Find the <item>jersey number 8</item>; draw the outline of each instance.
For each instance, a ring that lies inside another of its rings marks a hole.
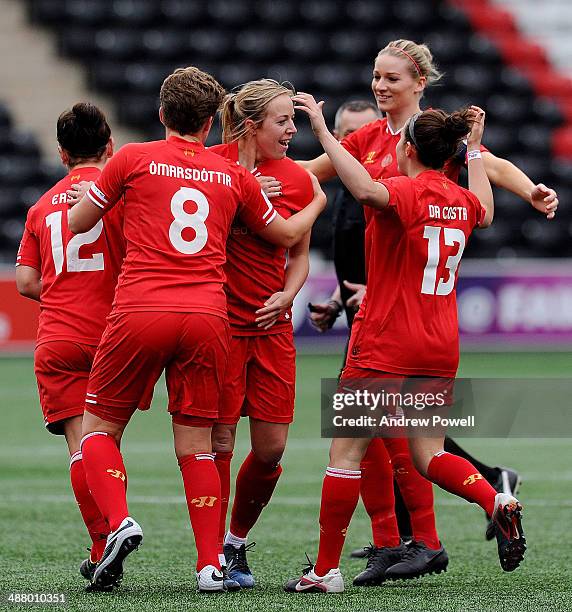
[[[171,200],[171,212],[174,218],[169,228],[169,238],[173,246],[180,252],[187,255],[195,254],[202,250],[206,244],[208,239],[208,232],[205,222],[209,213],[209,204],[205,195],[195,188],[181,187],[174,195]],[[191,201],[195,203],[197,207],[196,213],[187,213],[184,209],[184,202]],[[195,237],[191,240],[184,239],[182,233],[185,228],[192,228],[195,232]]]

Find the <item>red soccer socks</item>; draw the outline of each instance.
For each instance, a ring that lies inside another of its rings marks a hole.
[[[90,491],[101,513],[106,520],[111,531],[115,531],[128,514],[125,483],[126,479],[125,468],[121,454],[113,437],[102,432],[94,432],[82,438],[81,449],[86,479]]]
[[[360,493],[365,507],[371,520],[372,526],[373,543],[375,547],[394,547],[399,545],[400,539],[397,521],[395,513],[395,503],[393,485],[393,472],[388,452],[385,447],[384,441],[380,438],[373,438],[370,443],[360,465],[361,473]]]
[[[432,483],[420,474],[413,464],[407,438],[388,438],[384,440],[390,456],[393,468],[393,473],[410,517],[414,540],[425,543],[428,548],[436,550],[441,547],[435,525],[434,500]]]
[[[110,531],[109,527],[96,504],[91,494],[88,486],[82,461],[82,453],[78,451],[72,455],[70,462],[70,476],[71,484],[79,509],[92,541],[90,560],[95,563],[99,561],[104,550],[107,536]]]
[[[190,520],[194,535],[198,555],[197,564],[197,572],[207,565],[212,565],[220,570],[218,553],[217,536],[219,527],[221,488],[219,476],[213,455],[209,453],[196,453],[179,458],[178,462],[182,474]]]
[[[357,504],[359,498],[361,474],[359,470],[355,471],[328,467],[324,478],[322,492],[320,514],[320,536],[318,556],[314,570],[318,576],[325,576],[331,569],[339,568],[339,562],[348,527]]]
[[[226,518],[228,509],[230,493],[231,469],[232,452],[216,452],[215,457],[215,465],[219,475],[221,486],[221,496],[220,517],[218,533],[218,540],[219,550],[222,551],[226,529]]]
[[[442,488],[461,497],[470,502],[479,504],[490,517],[493,513],[496,491],[484,478],[468,460],[443,451],[435,455],[430,462],[428,468],[428,476],[431,480]]]
[[[246,538],[250,530],[255,524],[263,509],[269,503],[283,468],[279,465],[264,463],[257,458],[252,450],[244,461],[237,476],[235,496],[231,516],[229,531],[239,538]]]

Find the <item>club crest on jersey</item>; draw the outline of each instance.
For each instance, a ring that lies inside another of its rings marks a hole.
[[[113,477],[121,480],[125,483],[125,475],[120,471],[116,469],[107,469],[106,472],[108,473]]]
[[[73,182],[79,180],[81,176],[80,174],[76,175],[72,175],[70,178],[71,181]]]
[[[196,505],[197,508],[208,507],[213,507],[218,498],[213,496],[200,496],[202,497],[192,499],[190,503]]]
[[[392,154],[389,153],[382,159],[381,164],[382,167],[386,167],[390,165],[393,161],[393,157]]]
[[[463,482],[464,487],[465,486],[475,484],[478,480],[482,480],[483,476],[479,473],[476,473],[471,475]]]
[[[193,150],[184,149],[184,155],[194,157],[195,153]]]
[[[363,162],[364,166],[366,164],[370,164],[374,163],[374,159],[377,153],[376,151],[372,151],[368,152],[366,157],[364,161]]]

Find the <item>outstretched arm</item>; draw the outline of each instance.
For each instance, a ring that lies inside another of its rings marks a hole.
[[[327,154],[325,153],[312,160],[298,160],[297,163],[316,176],[318,181],[321,183],[328,181],[336,176],[336,170]]]
[[[383,184],[374,181],[362,165],[347,151],[341,145],[327,128],[322,111],[323,102],[317,103],[311,94],[299,93],[292,98],[297,105],[295,109],[304,111],[309,117],[315,134],[334,167],[339,177],[357,201],[364,205],[379,209],[385,208],[389,201],[389,193]]]
[[[546,215],[548,219],[553,219],[559,204],[556,192],[542,183],[535,185],[527,175],[510,161],[496,156],[489,152],[483,152],[483,161],[488,178],[493,185],[507,190],[527,201],[537,210]]]

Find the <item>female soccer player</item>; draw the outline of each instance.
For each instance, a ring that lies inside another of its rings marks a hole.
[[[286,248],[295,245],[309,230],[326,203],[321,190],[306,208],[285,221],[275,210],[250,172],[204,148],[215,115],[225,95],[222,86],[211,76],[193,67],[178,69],[166,78],[160,90],[160,118],[166,129],[166,140],[126,145],[121,149],[71,212],[69,221],[71,232],[87,231],[111,211],[122,197],[127,250],[111,313],[95,358],[88,385],[81,444],[88,485],[111,530],[102,558],[95,569],[93,583],[101,588],[114,584],[122,573],[124,559],[139,546],[143,537],[142,529],[129,514],[125,489],[126,473],[118,443],[132,415],[147,398],[161,374],[165,369],[176,456],[180,467],[198,554],[196,575],[199,591],[223,591],[223,579],[218,558],[217,536],[220,514],[220,481],[211,450],[211,429],[219,413],[219,399],[228,357],[229,334],[223,270],[227,236],[237,213],[249,229]]]
[[[87,103],[78,103],[60,115],[57,122],[57,137],[61,161],[69,170],[68,175],[51,188],[29,211],[17,258],[16,279],[17,288],[22,295],[40,302],[41,310],[34,363],[41,405],[47,430],[52,433],[65,436],[70,455],[70,478],[75,497],[92,541],[90,558],[81,563],[80,573],[89,580],[104,550],[109,527],[99,510],[87,486],[80,448],[80,443],[87,381],[111,305],[124,251],[122,235],[122,211],[120,207],[89,232],[74,236],[68,227],[68,201],[66,192],[74,182],[95,180],[113,153],[111,132],[104,115],[97,107]]]
[[[396,151],[398,170],[406,176],[374,182],[363,167],[328,131],[319,105],[308,93],[295,96],[296,107],[309,115],[315,132],[341,179],[358,201],[367,206],[368,291],[354,322],[348,356],[340,384],[358,379],[398,379],[405,383],[414,376],[443,379],[444,384],[455,376],[459,355],[455,288],[458,266],[468,237],[475,227],[488,228],[493,218],[493,197],[482,159],[480,147],[484,124],[484,112],[476,107],[449,115],[439,109],[417,113],[404,125]],[[338,565],[346,531],[359,497],[360,463],[370,441],[363,438],[333,439],[330,451],[330,463],[324,480],[320,518],[320,546],[316,565],[307,569],[301,578],[289,581],[284,587],[290,592],[342,592],[344,587]],[[443,488],[481,506],[491,516],[505,537],[499,551],[502,568],[510,572],[518,566],[524,555],[525,543],[520,524],[521,506],[512,495],[496,492],[468,461],[443,451],[443,438],[418,437],[409,439],[415,465],[419,472]],[[470,191],[459,187],[441,172],[473,123],[467,142]],[[455,206],[458,215],[444,214]]]
[[[213,449],[216,454],[215,461],[221,478],[222,504],[219,536],[228,568],[229,577],[245,588],[254,586],[254,580],[246,559],[247,536],[270,499],[282,470],[280,463],[294,411],[295,376],[295,353],[290,309],[296,295],[305,281],[309,270],[308,256],[309,234],[287,252],[257,237],[236,220],[227,242],[226,290],[231,331],[230,357],[221,402],[220,417],[213,429]],[[305,207],[313,198],[312,182],[308,173],[296,163],[286,157],[289,143],[296,132],[291,88],[268,78],[246,83],[239,91],[227,95],[222,110],[223,144],[209,149],[242,165],[258,176],[272,177],[281,183],[281,192],[272,199],[274,207],[285,218]],[[237,424],[241,415],[249,417],[252,449],[239,470],[228,532],[224,538],[230,483],[230,467]],[[265,186],[272,191],[273,180]]]
[[[420,103],[425,87],[441,78],[428,47],[406,40],[397,40],[391,42],[379,52],[374,64],[372,88],[378,107],[386,116],[358,130],[342,141],[342,145],[361,163],[373,179],[387,178],[399,175],[396,160],[396,148],[404,124],[412,116],[420,111]],[[433,498],[431,487],[414,471],[405,440],[385,439],[385,445],[391,456],[396,479],[410,515],[415,545],[407,550],[407,559],[388,570],[388,577],[401,578],[412,577],[444,569],[448,562],[445,551],[438,540],[432,508]],[[377,584],[385,579],[387,569],[398,561],[402,552],[393,516],[389,512],[390,494],[387,487],[380,489],[380,478],[390,483],[387,453],[381,440],[375,438],[364,460],[364,476],[362,486],[362,496],[372,520],[375,547],[372,551],[366,570],[356,578],[356,584]],[[483,160],[490,181],[521,196],[549,218],[554,218],[558,203],[555,192],[541,184],[535,186],[530,179],[510,162],[482,150]],[[303,165],[322,181],[335,176],[336,170],[329,157],[325,154]],[[465,163],[466,146],[462,148],[445,166],[445,172],[450,179],[457,180],[461,165]],[[483,475],[492,482],[498,477],[497,470],[478,463]],[[463,451],[447,437],[447,448],[456,452]]]

